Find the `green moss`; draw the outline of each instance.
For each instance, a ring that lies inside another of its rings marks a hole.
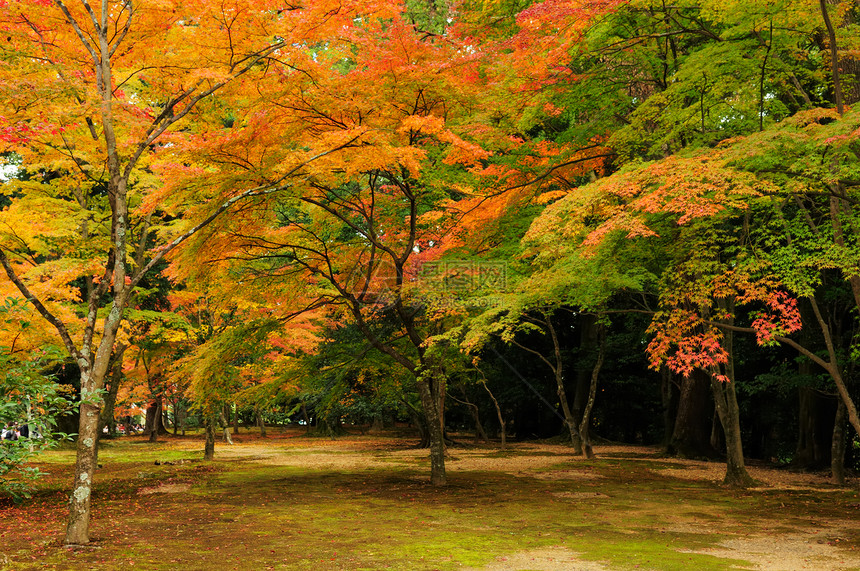
[[[400,458],[379,450],[363,452],[376,463],[373,467],[343,471],[295,465],[296,457],[357,452],[270,445],[263,456],[282,455],[290,460],[291,466],[262,463],[259,447],[243,455],[241,444],[230,450],[235,459],[200,462],[195,441],[152,444],[119,440],[101,452],[105,467],[95,474],[93,535],[99,550],[62,550],[57,539],[49,547],[27,544],[23,534],[11,533],[7,554],[14,569],[147,567],[151,569],[200,568],[237,569],[446,569],[479,568],[500,558],[551,547],[589,561],[601,562],[611,569],[726,569],[750,567],[742,558],[719,558],[700,551],[751,532],[794,533],[814,525],[810,513],[823,520],[848,517],[860,503],[857,492],[733,491],[709,482],[687,481],[665,476],[661,459],[612,458],[558,463],[540,470],[537,477],[497,472],[450,470],[450,486],[440,489],[429,486],[426,469],[412,457]],[[36,514],[48,510],[55,514],[57,535],[61,527],[72,456],[56,451],[49,467],[52,483],[30,505]],[[28,528],[26,507],[11,509],[5,523]],[[858,532],[847,531],[838,538],[840,547],[860,547]],[[583,480],[555,478],[573,470],[594,476]],[[193,462],[154,465],[156,461],[195,457]],[[177,493],[158,492],[178,483],[185,484]],[[56,460],[64,454],[69,464],[64,466]],[[500,457],[517,457],[516,449]],[[30,558],[38,551],[38,565]]]

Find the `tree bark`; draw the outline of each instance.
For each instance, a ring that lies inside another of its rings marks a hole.
[[[116,346],[114,354],[110,377],[110,382],[104,400],[104,404],[100,416],[100,423],[98,432],[101,436],[104,426],[108,426],[108,433],[111,437],[115,437],[117,433],[116,426],[116,420],[114,416],[115,407],[119,386],[122,380],[122,370],[124,353],[128,346],[121,343]]]
[[[572,402],[572,416],[578,427],[581,422],[588,402],[593,370],[586,366],[595,348],[599,345],[600,328],[595,314],[580,315],[580,335],[578,357],[579,362],[576,368],[576,380]],[[574,442],[574,453],[583,454],[583,436],[577,431],[577,442]]]
[[[301,408],[302,416],[305,422],[306,434],[309,434],[311,430],[311,425],[309,416],[307,410],[306,403],[302,401]]]
[[[212,461],[214,457],[215,436],[216,430],[215,426],[216,420],[213,415],[207,415],[207,419],[205,429],[204,460],[207,461]]]
[[[542,322],[549,332],[553,345],[554,363],[550,363],[548,360],[544,359],[553,371],[556,384],[556,390],[568,430],[570,440],[576,454],[582,454],[582,439],[577,429],[578,422],[570,407],[564,384],[563,364],[559,340],[549,312],[543,312],[544,321]]]
[[[263,439],[267,436],[266,432],[266,428],[262,413],[259,409],[255,409],[257,423],[260,430],[260,435]]]
[[[91,503],[91,488],[97,461],[98,432],[100,407],[90,402],[82,402],[80,406],[80,416],[73,491],[69,499],[69,516],[65,540],[66,544],[85,544],[89,542],[89,526]],[[91,387],[97,384],[82,375],[82,385]]]
[[[845,425],[847,413],[847,409],[844,403],[840,400],[838,404],[834,420],[831,449],[831,470],[833,479],[836,484],[845,485],[845,468],[844,463],[846,447],[846,442]]]
[[[468,410],[475,426],[475,441],[480,441],[487,442],[488,438],[480,419],[479,409],[477,405],[469,401],[464,387],[461,385],[459,386],[462,400],[457,399],[451,395],[451,398],[464,405]]]
[[[230,434],[230,426],[226,416],[223,409],[219,411],[219,418],[220,422],[223,432],[223,438],[229,445],[233,445],[233,441]]]
[[[589,459],[594,458],[589,429],[591,412],[595,401],[597,384],[600,371],[602,367],[605,355],[606,341],[606,333],[604,325],[599,325],[599,340],[600,346],[597,359],[592,370],[591,379],[587,402],[583,413],[579,429],[579,433],[582,440],[583,450],[584,455]]]
[[[673,382],[673,375],[670,369],[665,365],[660,368],[661,382],[661,400],[663,412],[663,419],[664,427],[662,447],[668,453],[674,431],[677,400],[675,388],[677,384]]]
[[[745,468],[740,425],[740,417],[735,388],[736,379],[734,366],[733,331],[724,331],[724,344],[727,354],[727,361],[723,366],[725,377],[729,380],[723,381],[717,378],[719,368],[714,368],[711,372],[710,381],[716,408],[723,428],[726,445],[726,458],[727,464],[724,484],[734,487],[749,487],[756,484]],[[735,309],[724,303],[725,300],[718,299],[722,314],[728,314]]]
[[[169,434],[163,423],[163,396],[157,395],[150,403],[146,410],[145,424],[143,434],[149,436],[150,442],[156,442],[159,435],[164,435]],[[157,434],[153,438],[153,433]]]
[[[831,57],[831,70],[834,89],[834,94],[835,102],[839,115],[843,115],[844,111],[843,97],[843,93],[839,68],[839,62],[835,31],[828,13],[827,0],[819,0],[820,4],[820,8],[828,35],[829,41],[829,49]]]
[[[179,427],[181,420],[180,398],[176,398],[173,402],[173,432],[174,436],[178,435]]]
[[[487,385],[485,376],[481,373],[482,376],[481,383],[489,395],[494,405],[499,423],[500,427],[501,449],[505,451],[506,445],[506,426],[503,414],[500,406],[497,400]]]
[[[673,433],[668,448],[668,454],[689,458],[714,457],[714,452],[710,446],[710,434],[712,410],[710,406],[709,389],[709,381],[707,376],[702,370],[694,370],[690,375],[681,379],[681,387]]]
[[[153,443],[157,442],[160,429],[163,425],[162,419],[163,417],[163,401],[161,397],[159,397],[154,408],[153,421],[153,426],[149,433],[149,442]]]
[[[793,467],[808,469],[818,469],[824,467],[831,459],[828,444],[830,440],[828,432],[824,425],[828,422],[832,412],[832,399],[826,398],[815,390],[808,387],[799,387],[798,392],[798,439],[794,458],[792,462]],[[803,369],[809,369],[809,362],[800,363]]]
[[[745,468],[742,445],[739,418],[739,412],[733,380],[728,382],[721,381],[712,376],[711,384],[720,420],[723,427],[726,444],[726,451],[727,465],[725,478],[723,483],[733,487],[749,487],[756,484]]]
[[[438,383],[432,379],[426,379],[419,377],[416,381],[417,386],[426,418],[430,449],[431,477],[431,486],[447,486],[447,480],[444,461],[445,453],[444,436],[438,407],[439,399],[438,390]]]

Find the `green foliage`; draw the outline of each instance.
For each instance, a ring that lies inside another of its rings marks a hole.
[[[29,497],[35,480],[43,474],[38,469],[28,465],[40,451],[50,448],[63,441],[70,439],[70,435],[56,431],[59,418],[72,412],[74,407],[74,392],[72,387],[59,385],[43,371],[61,360],[61,354],[57,348],[47,347],[26,355],[4,352],[0,354],[0,428],[27,425],[33,437],[0,441],[0,494],[12,497],[16,502]],[[0,308],[0,319],[8,318],[9,313],[21,302],[10,298]]]
[[[294,397],[305,401],[311,415],[316,416],[318,426],[336,426],[343,422],[358,424],[368,424],[376,420],[405,417],[414,389],[414,378],[370,346],[361,332],[353,324],[328,329],[325,333],[325,340],[316,353],[299,356],[285,372],[289,375],[290,385],[298,390]]]

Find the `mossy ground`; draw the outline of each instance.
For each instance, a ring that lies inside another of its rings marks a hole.
[[[602,458],[574,463],[579,478],[562,477],[574,466],[563,452],[531,471],[449,469],[449,487],[437,489],[426,483],[428,461],[403,453],[412,441],[368,436],[333,442],[290,433],[262,439],[245,435],[232,447],[218,445],[215,462],[203,463],[201,439],[169,437],[156,445],[131,437],[112,441],[102,448],[93,497],[92,544],[81,548],[64,548],[61,539],[74,453],[70,449],[45,453],[40,467],[48,473],[34,498],[19,505],[0,505],[0,563],[6,569],[358,569],[446,569],[479,568],[516,553],[553,547],[571,550],[583,562],[599,562],[608,569],[713,570],[755,568],[741,553],[722,558],[699,551],[748,534],[791,534],[823,522],[848,520],[860,515],[858,493],[852,489],[817,491],[734,491],[707,481],[680,480],[660,473],[674,461],[655,458]],[[860,533],[857,527],[839,532],[834,550],[851,558],[860,547]],[[503,452],[488,447],[468,453],[501,462],[542,453],[527,449]],[[359,463],[321,465],[318,460],[356,457]],[[455,458],[465,453],[452,449]]]

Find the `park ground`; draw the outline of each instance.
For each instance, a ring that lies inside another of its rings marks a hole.
[[[452,446],[447,466],[450,485],[442,490],[430,487],[427,451],[414,448],[415,440],[391,435],[350,435],[336,439],[307,437],[301,429],[270,431],[267,439],[242,430],[232,446],[218,442],[215,462],[202,462],[203,437],[166,437],[153,445],[141,437],[125,437],[103,444],[93,497],[92,543],[84,547],[64,547],[62,535],[74,450],[51,450],[40,457],[39,467],[46,473],[32,499],[17,505],[5,500],[0,505],[0,569],[201,569],[352,569],[589,570],[860,569],[860,488],[856,479],[839,488],[823,476],[761,466],[750,470],[762,485],[750,490],[731,490],[720,485],[723,464],[662,458],[655,447],[597,446],[597,459],[585,460],[561,444],[515,443],[503,452],[495,445]]]

